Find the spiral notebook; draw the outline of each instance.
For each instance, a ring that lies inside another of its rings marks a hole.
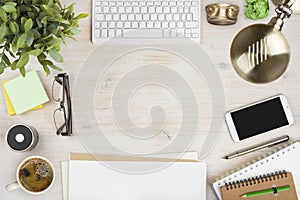
[[[236,169],[234,173],[224,176],[213,184],[213,187],[219,199],[222,200],[221,187],[228,183],[237,181],[247,179],[261,175],[267,174],[278,171],[283,171],[292,172],[295,185],[298,186],[300,185],[300,159],[298,159],[300,154],[300,142],[297,142],[284,148],[273,154],[262,159],[259,159],[246,167]],[[299,198],[300,196],[300,187],[296,187],[296,191]]]
[[[285,191],[280,191],[274,194],[274,193],[265,194],[249,198],[252,200],[296,200],[298,199],[297,196],[295,187],[293,179],[292,173],[282,171],[284,172],[278,172],[271,174],[260,176],[246,180],[243,180],[232,182],[221,187],[222,196],[223,200],[235,200],[248,199],[241,196],[248,194],[252,192],[255,192],[274,188],[274,191],[281,187],[288,186],[291,188]]]

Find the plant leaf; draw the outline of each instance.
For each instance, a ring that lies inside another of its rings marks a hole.
[[[2,61],[7,65],[10,65],[11,64],[9,59],[5,53],[4,53],[2,57]]]
[[[16,65],[16,68],[24,68],[29,61],[29,55],[27,53],[23,53],[23,55],[22,53]]]
[[[87,17],[90,15],[86,13],[81,13],[83,14],[80,14],[73,19],[75,20],[82,19]]]
[[[34,39],[34,35],[33,32],[29,31],[27,34],[26,41],[27,46],[30,47],[33,43]]]
[[[18,38],[17,43],[17,49],[18,49],[24,45],[26,41],[27,37],[27,33],[24,33]]]
[[[0,9],[0,18],[1,18],[3,22],[7,22],[7,15],[5,11],[1,8]]]
[[[52,63],[53,64],[49,64],[48,66],[55,70],[59,71],[63,71],[62,68],[61,68],[57,66]]]
[[[49,76],[50,72],[50,70],[48,66],[47,65],[43,65],[43,68],[46,73],[47,76]]]
[[[0,73],[1,75],[4,71],[6,66],[2,63],[0,63]]]
[[[11,5],[3,5],[2,8],[5,12],[10,13],[16,12],[17,11],[15,7]]]
[[[12,33],[16,35],[19,31],[19,28],[16,22],[11,22],[10,20],[9,25],[10,29]]]
[[[6,25],[6,23],[3,23],[0,27],[0,41],[5,37],[7,28]]]
[[[19,70],[23,77],[27,76],[26,75],[26,72],[25,67],[21,67],[23,68],[19,68]]]
[[[41,21],[41,22],[45,27],[47,24],[47,16],[43,17],[43,19]]]
[[[32,19],[29,19],[25,22],[24,27],[25,32],[27,32],[32,29],[33,23]]]
[[[34,56],[39,56],[42,52],[42,50],[40,49],[36,49],[32,50],[27,52],[27,53]]]
[[[49,52],[50,55],[53,59],[54,60],[57,62],[63,62],[63,58],[61,54],[56,50],[54,49],[50,49]]]

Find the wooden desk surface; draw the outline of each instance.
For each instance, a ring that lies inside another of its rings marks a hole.
[[[73,137],[66,137],[56,136],[52,116],[53,111],[58,105],[54,102],[47,103],[43,109],[34,111],[18,116],[8,116],[2,93],[0,96],[0,158],[1,162],[0,169],[0,199],[9,200],[41,199],[58,200],[62,199],[62,191],[60,162],[68,159],[69,152],[87,152],[83,146],[76,130]],[[256,22],[245,18],[243,14],[244,8],[244,1],[233,0],[232,2],[240,6],[241,10],[239,17],[238,23],[232,26],[214,26],[207,23],[205,17],[204,8],[210,1],[204,0],[202,6],[202,45],[218,70],[224,86],[226,111],[278,94],[283,94],[287,96],[294,115],[295,121],[294,125],[271,133],[264,136],[253,139],[237,144],[232,141],[224,122],[221,132],[221,135],[217,141],[214,149],[204,160],[208,164],[207,179],[207,199],[212,200],[216,198],[211,186],[217,176],[252,159],[261,154],[266,150],[254,153],[235,159],[227,161],[222,159],[224,155],[248,146],[262,142],[284,134],[289,134],[292,140],[296,140],[300,139],[299,133],[300,123],[300,94],[299,89],[300,81],[299,77],[300,71],[300,50],[299,46],[300,42],[299,16],[293,16],[287,20],[283,31],[290,44],[292,52],[292,57],[291,62],[287,71],[280,79],[272,83],[264,85],[254,85],[246,82],[237,76],[230,64],[229,52],[230,44],[233,38],[238,31],[245,26]],[[31,196],[20,190],[9,192],[5,191],[5,185],[11,182],[15,181],[15,173],[18,163],[29,155],[40,155],[49,158],[54,164],[56,171],[56,181],[53,188],[48,192],[40,197],[36,196]],[[91,42],[90,30],[91,24],[91,18],[82,20],[81,25],[82,33],[77,38],[77,42],[70,41],[67,47],[63,48],[63,53],[65,60],[63,65],[64,70],[68,72],[71,78],[71,86],[73,84],[83,62],[95,47]],[[36,127],[40,135],[40,140],[38,145],[33,151],[25,153],[19,153],[11,152],[7,147],[4,140],[7,129],[12,125],[18,123],[26,123]],[[82,1],[78,0],[62,0],[67,4],[76,1],[76,11],[89,13],[91,9],[91,0]],[[51,92],[51,86],[55,72],[53,72],[48,78],[40,70],[40,76],[49,95]],[[19,75],[18,72],[10,72],[8,69],[0,78],[1,82]],[[200,136],[189,149],[191,151],[199,151],[201,142]],[[40,69],[40,66],[34,60],[28,65],[28,69]],[[138,147],[132,150],[150,150],[157,144],[151,144],[154,146]],[[274,12],[272,11],[268,18],[257,22],[267,22],[272,16]],[[110,54],[114,52],[114,48],[108,47],[106,53]],[[150,110],[137,110],[140,112],[147,112]],[[124,148],[131,150],[126,144]],[[205,114],[210,115],[207,110]],[[117,133],[114,137],[118,138]],[[273,4],[270,9],[273,10]],[[110,99],[104,99],[105,102]]]

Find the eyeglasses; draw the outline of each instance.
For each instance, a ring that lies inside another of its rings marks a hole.
[[[57,102],[59,102],[60,107],[54,110],[53,116],[55,125],[57,130],[56,133],[57,135],[68,136],[72,135],[72,109],[70,93],[69,81],[69,77],[66,73],[62,73],[55,76],[52,86],[52,99]]]

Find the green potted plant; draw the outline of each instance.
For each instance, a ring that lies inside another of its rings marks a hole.
[[[12,70],[19,70],[24,77],[26,74],[26,66],[29,61],[30,56],[35,56],[48,76],[50,73],[50,68],[57,70],[61,70],[61,68],[55,65],[53,61],[63,63],[63,58],[60,52],[62,43],[66,43],[66,39],[70,38],[74,39],[73,36],[80,33],[78,22],[79,20],[88,16],[88,14],[80,14],[76,16],[74,12],[74,3],[66,7],[61,4],[60,0],[0,0],[0,74],[2,74],[6,68],[10,68]]]

